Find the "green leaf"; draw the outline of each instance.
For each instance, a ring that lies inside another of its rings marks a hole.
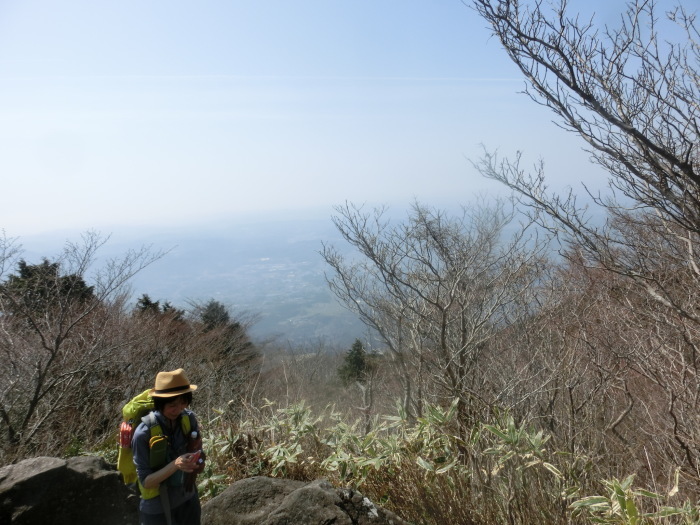
[[[544,468],[551,472],[552,473],[559,478],[563,478],[563,476],[561,472],[553,465],[547,462],[543,462],[542,464]]]
[[[684,508],[674,507],[662,507],[660,510],[653,513],[645,514],[644,517],[655,518],[667,517],[679,515],[688,514],[688,509]]]
[[[583,498],[576,501],[571,504],[572,508],[589,508],[610,509],[610,502],[607,497],[601,496],[589,496],[584,498]]]
[[[504,432],[496,427],[492,425],[484,425],[484,429],[485,428],[503,440],[506,441],[508,440],[508,435]]]
[[[656,499],[663,499],[663,496],[643,489],[637,489],[636,493],[644,497]]]
[[[419,455],[416,460],[417,464],[421,467],[428,471],[433,472],[434,472],[435,468],[432,464],[421,457]]]
[[[438,474],[443,474],[448,471],[451,470],[457,465],[458,461],[459,460],[455,459],[447,465],[446,465],[442,467],[435,472]]]

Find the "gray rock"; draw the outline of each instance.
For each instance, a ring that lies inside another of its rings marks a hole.
[[[77,457],[66,460],[48,457],[37,457],[0,468],[0,525],[138,525],[138,496],[125,486],[114,466],[97,457]],[[202,525],[407,525],[405,521],[390,512],[375,505],[360,493],[349,489],[337,489],[322,479],[311,483],[264,477],[253,477],[236,482],[218,496],[203,506]]]
[[[0,524],[33,525],[37,524],[70,525],[80,524],[101,525],[138,525],[138,497],[125,486],[115,468],[98,457],[77,457],[66,460],[48,457],[36,457],[0,468]]]
[[[394,514],[373,504],[359,492],[346,489],[336,489],[324,480],[318,480],[311,483],[263,477],[253,477],[236,482],[218,496],[203,506],[202,521],[203,525],[407,525],[405,521]]]

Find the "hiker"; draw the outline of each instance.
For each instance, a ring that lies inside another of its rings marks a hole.
[[[193,451],[193,444],[201,449],[201,437],[196,419],[189,409],[196,386],[189,382],[183,369],[157,373],[155,386],[149,393],[153,400],[154,409],[136,428],[132,442],[133,454],[141,497],[139,509],[141,525],[200,525],[201,506],[193,477],[204,468],[198,452]]]

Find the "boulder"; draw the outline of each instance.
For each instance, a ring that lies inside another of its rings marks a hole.
[[[138,525],[138,495],[124,485],[116,468],[98,457],[75,457],[66,460],[48,457],[36,457],[0,468],[0,524],[15,525],[131,525]],[[375,505],[360,493],[349,489],[336,489],[323,479],[311,483],[264,477],[252,477],[235,482],[221,494],[202,506],[202,525],[209,525],[408,525],[405,521],[390,512]]]
[[[326,481],[320,480],[309,483],[265,477],[253,477],[238,481],[203,506],[202,525],[321,525],[325,524],[344,525],[408,525],[405,521],[394,514],[375,505],[360,493],[349,489],[336,489]]]
[[[138,497],[123,484],[120,474],[102,458],[85,456],[66,459],[43,457],[32,458],[0,468],[0,523],[15,525],[43,525],[47,523],[58,525],[88,524],[93,525],[138,525]]]

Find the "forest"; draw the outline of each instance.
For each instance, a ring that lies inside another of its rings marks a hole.
[[[24,261],[19,239],[0,237],[0,418],[0,465],[36,455],[100,454],[115,463],[120,407],[151,384],[157,372],[183,367],[198,388],[193,407],[204,425],[208,464],[198,483],[204,499],[214,496],[234,480],[257,474],[308,480],[324,477],[339,485],[350,485],[411,522],[431,524],[699,523],[700,403],[700,258],[695,248],[700,241],[699,92],[700,39],[693,14],[682,6],[662,14],[651,1],[629,3],[618,27],[599,27],[568,12],[566,2],[553,6],[516,0],[473,0],[472,4],[526,80],[526,95],[553,115],[558,125],[579,136],[592,161],[610,175],[608,193],[550,193],[543,163],[524,167],[523,157],[503,158],[486,148],[472,168],[510,189],[510,197],[466,203],[458,216],[416,201],[401,220],[390,220],[384,210],[347,203],[337,206],[332,221],[352,252],[326,243],[320,247],[330,289],[371,331],[372,343],[362,337],[340,354],[313,342],[298,348],[254,345],[246,333],[254,319],[238,317],[215,299],[174,306],[165,298],[136,297],[129,288],[130,277],[167,254],[143,247],[106,262],[98,257],[106,239],[91,231],[43,261]],[[658,32],[662,21],[673,24],[681,36],[676,43]]]

